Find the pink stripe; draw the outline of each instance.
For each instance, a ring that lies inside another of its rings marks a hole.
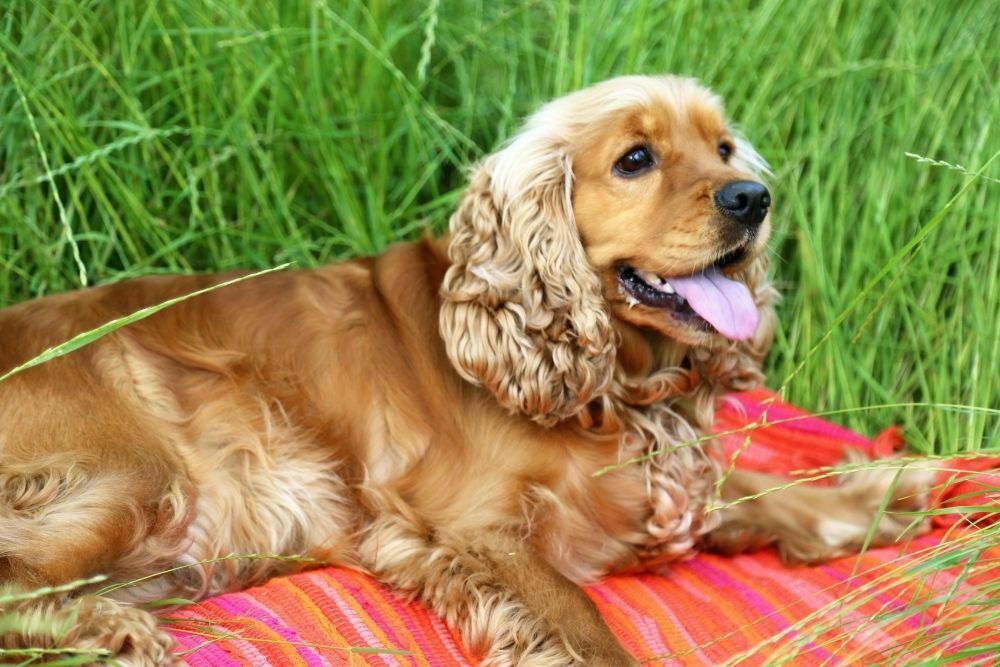
[[[455,638],[446,625],[437,615],[431,615],[431,626],[435,633],[435,637],[454,660],[456,664],[468,664],[468,661],[459,651]]]
[[[397,628],[368,597],[365,590],[350,579],[338,581],[360,605],[365,612],[387,636],[387,640],[392,643],[394,648],[410,647],[411,642],[397,633]],[[381,603],[388,603],[392,608],[395,595],[391,592],[381,598]],[[425,645],[420,648],[425,649]]]
[[[837,586],[819,587],[794,575],[794,570],[775,570],[762,565],[751,557],[740,557],[738,565],[759,579],[772,581],[779,589],[794,593],[807,607],[810,614],[822,608],[826,610],[822,614],[813,616],[812,627],[824,627],[836,617],[840,618],[834,625],[834,630],[851,625],[864,627],[867,617],[860,610],[843,608],[843,614],[840,607],[831,604],[840,598],[832,592]],[[892,637],[879,628],[871,627],[873,635],[878,637],[878,643],[871,648],[881,647],[891,644]],[[801,631],[797,629],[785,636],[789,638],[802,635]],[[804,629],[810,628],[808,624],[800,627]]]
[[[749,583],[721,569],[717,569],[703,560],[699,563],[703,570],[703,576],[718,583],[720,588],[732,589],[734,595],[739,596],[748,603],[764,618],[775,626],[775,634],[783,631],[790,627],[790,622],[780,613],[779,608],[759,594],[757,590]],[[807,653],[822,658],[826,661],[837,662],[834,655],[809,639],[803,646]],[[736,573],[741,571],[736,563],[730,563]],[[766,629],[758,626],[756,630],[762,634],[766,634]],[[752,577],[746,577],[751,580],[759,581]]]
[[[865,599],[867,604],[881,603],[880,610],[874,614],[865,614],[865,618],[875,615],[882,614],[887,608],[896,612],[904,610],[908,607],[907,603],[901,599],[899,593],[890,593],[885,586],[880,586],[873,591],[870,587],[857,599]],[[826,572],[831,578],[844,583],[845,586],[855,591],[864,589],[869,582],[855,578],[850,578],[848,573],[841,572],[836,567],[826,566],[821,566],[822,571]],[[898,618],[898,622],[904,622],[914,628],[919,628],[923,622],[924,612],[919,612]],[[890,585],[897,585],[901,582],[894,579]]]
[[[765,406],[739,394],[734,394],[729,397],[738,403],[741,409],[737,413],[745,414],[744,420],[748,423],[757,421],[766,412],[768,422],[783,422],[773,427],[795,431],[803,431],[817,434],[858,445],[867,450],[871,448],[871,440],[843,427],[783,404],[775,403],[769,406]]]
[[[188,633],[179,628],[168,628],[175,639],[183,646],[185,651],[193,649],[193,652],[182,657],[191,667],[203,667],[226,666],[235,664],[227,651],[223,649],[218,642],[208,643],[212,638]],[[228,644],[236,643],[229,640],[224,640]]]
[[[220,609],[257,619],[286,641],[298,644],[303,642],[302,637],[285,623],[263,601],[245,594],[225,595],[218,599]],[[309,665],[318,667],[323,664],[323,660],[313,647],[295,645],[295,652]]]
[[[671,619],[674,630],[684,638],[686,646],[669,649],[668,653],[679,653],[684,655],[697,656],[701,663],[706,664],[709,660],[707,653],[701,648],[689,651],[700,644],[691,634],[686,626],[669,605],[668,600],[663,597],[662,591],[656,589],[650,585],[645,577],[640,577],[638,583],[649,592],[651,597],[655,599],[660,610]]]
[[[338,590],[331,586],[329,581],[317,581],[317,587],[321,589],[337,607],[351,626],[364,640],[367,647],[397,648],[407,648],[399,644],[387,647],[369,628],[369,624],[356,612]],[[388,664],[402,665],[397,657],[389,654],[379,654],[378,657]],[[381,623],[373,624],[385,632],[386,626],[383,618]]]
[[[637,609],[635,605],[626,600],[614,589],[612,585],[605,584],[591,587],[591,591],[599,594],[602,599],[615,607],[627,617],[634,630],[640,635],[650,655],[667,655],[676,652],[664,642],[664,638],[660,630],[642,609]],[[693,643],[692,639],[670,609],[665,605],[652,593],[649,598],[641,600],[643,605],[648,605],[655,600],[658,608],[675,622],[675,628],[684,634],[685,639]],[[635,581],[648,590],[641,578]]]
[[[690,646],[685,648],[685,652],[697,648],[689,653],[698,656],[702,664],[713,664],[712,660],[702,647],[715,640],[718,634],[717,630],[709,630],[704,627],[702,616],[686,616],[682,627],[687,629],[697,623],[702,635],[707,635],[711,638],[707,642],[701,641],[690,634]],[[692,585],[683,577],[674,577],[666,576],[668,580],[684,591],[689,596],[705,602],[704,610],[713,610],[716,606],[716,602],[702,593],[698,588]]]
[[[692,570],[696,571],[699,577],[715,583],[716,588],[729,591],[731,595],[744,601],[764,618],[775,623],[781,630],[788,625],[785,619],[776,613],[777,609],[765,599],[750,585],[738,580],[728,573],[709,564],[703,559],[699,559],[691,563]]]
[[[246,594],[234,594],[218,597],[216,601],[220,609],[224,609],[232,614],[253,618],[259,621],[280,636],[283,640],[297,643],[293,648],[306,663],[312,667],[320,667],[327,664],[313,647],[301,645],[303,639],[267,606],[263,601]],[[268,664],[260,653],[262,664]]]
[[[222,639],[229,651],[224,651],[218,644],[211,644],[198,651],[199,655],[204,650],[209,650],[221,659],[217,662],[214,658],[204,663],[210,667],[217,665],[259,665],[263,666],[268,664],[266,657],[262,654],[252,642],[241,639]],[[247,616],[232,605],[226,604],[226,599],[235,595],[227,595],[214,598],[207,603],[219,610],[225,611],[234,617],[232,620],[238,621],[240,616]],[[239,630],[233,631],[223,626],[223,632],[232,632],[239,637]],[[233,653],[239,651],[240,658],[234,658]]]

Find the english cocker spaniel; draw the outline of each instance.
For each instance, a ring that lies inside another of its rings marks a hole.
[[[814,562],[861,546],[887,489],[894,488],[894,503],[919,502],[921,476],[868,472],[836,487],[797,486],[755,497],[781,480],[735,471],[720,488],[722,509],[709,511],[721,470],[707,439],[721,394],[761,382],[760,362],[771,341],[776,294],[766,275],[772,196],[761,180],[766,164],[725,119],[719,99],[690,78],[633,76],[613,79],[553,101],[536,112],[514,138],[475,167],[445,238],[395,245],[380,255],[309,270],[270,274],[196,297],[0,383],[0,581],[16,591],[55,586],[100,573],[122,582],[170,571],[102,596],[85,591],[8,597],[5,611],[21,621],[0,631],[2,645],[103,647],[132,665],[172,663],[170,638],[136,602],[178,595],[191,599],[248,586],[296,566],[296,561],[222,558],[231,554],[293,554],[363,569],[431,606],[491,665],[634,665],[578,585],[607,573],[657,566],[703,547],[733,551],[773,544],[790,560]],[[124,314],[224,281],[227,275],[142,278],[23,303],[0,311],[0,373],[45,349]],[[875,544],[894,540],[906,523],[884,513],[873,531]]]

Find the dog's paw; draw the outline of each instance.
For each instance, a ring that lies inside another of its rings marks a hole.
[[[75,599],[56,596],[36,596],[24,593],[23,589],[7,588],[13,601],[0,608],[0,620],[6,621],[0,631],[0,648],[11,650],[15,654],[28,654],[37,649],[43,649],[48,656],[58,656],[93,664],[111,663],[131,667],[153,667],[183,665],[183,661],[172,652],[174,644],[172,637],[158,626],[155,618],[147,611],[98,596],[88,595]]]
[[[153,667],[183,665],[183,661],[173,653],[174,642],[170,634],[158,627],[155,617],[147,611],[135,607],[124,605],[109,599],[95,596],[86,596],[77,601],[74,610],[75,618],[68,635],[62,640],[62,644],[77,649],[105,649],[115,662],[126,667]]]
[[[928,507],[932,488],[937,475],[933,461],[908,461],[885,459],[870,462],[856,455],[846,461],[860,468],[839,477],[834,496],[825,499],[830,505],[815,508],[813,534],[798,540],[794,534],[778,540],[778,547],[785,561],[796,563],[810,563],[858,552],[866,547],[877,547],[895,544],[908,537],[914,537],[929,531],[930,521],[919,513]]]

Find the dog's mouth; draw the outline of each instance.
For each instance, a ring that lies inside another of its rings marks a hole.
[[[661,276],[624,264],[618,267],[618,282],[628,302],[632,305],[639,304],[667,311],[677,320],[702,331],[714,331],[731,340],[748,340],[755,333],[759,320],[759,315],[751,293],[745,284],[725,276],[720,269],[738,264],[746,258],[748,251],[745,245],[726,254],[712,264],[688,276]]]

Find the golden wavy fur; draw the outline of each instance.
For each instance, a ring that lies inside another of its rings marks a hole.
[[[771,340],[776,295],[767,278],[768,203],[762,159],[727,124],[718,99],[690,78],[627,76],[599,84],[544,106],[511,141],[474,168],[446,238],[390,247],[384,254],[314,270],[267,275],[187,301],[0,384],[0,581],[22,588],[58,584],[99,573],[124,581],[182,564],[188,567],[107,596],[46,597],[17,603],[22,618],[47,615],[72,621],[65,637],[49,637],[43,624],[1,637],[7,647],[52,642],[109,648],[128,664],[168,664],[170,640],[133,601],[176,595],[196,598],[257,583],[295,565],[265,558],[203,562],[233,553],[301,554],[366,570],[430,605],[493,665],[620,665],[632,663],[577,584],[613,571],[644,568],[690,554],[699,545],[732,551],[775,543],[789,559],[812,561],[858,547],[893,475],[865,474],[837,488],[796,487],[714,512],[705,511],[720,473],[708,445],[690,444],[709,431],[720,394],[761,382],[760,362]],[[145,278],[37,300],[0,311],[0,372],[111,318],[224,280],[227,276]],[[750,305],[756,324],[726,337],[661,281],[701,281],[715,275],[733,308]],[[721,490],[724,499],[749,496],[777,482],[765,476],[736,473]],[[892,540],[903,527],[884,516],[875,541]],[[895,487],[900,500],[921,480],[912,474]],[[726,199],[733,183],[752,199]],[[594,472],[634,458],[606,475]]]

